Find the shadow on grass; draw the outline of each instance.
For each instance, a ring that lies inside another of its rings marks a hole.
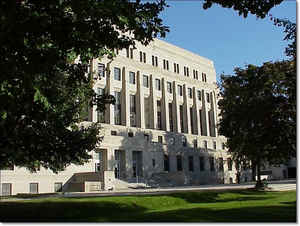
[[[229,196],[227,195],[229,197],[222,197],[220,196],[224,193],[228,194],[228,192],[199,192],[179,193],[169,194],[169,196],[183,199],[188,202],[191,203],[215,203],[222,202],[243,201],[254,201],[271,199],[271,197],[262,196],[260,195],[265,195],[265,192],[240,191],[231,191]]]
[[[4,202],[0,203],[0,214],[1,212],[0,221],[3,222],[83,222],[100,221],[104,222],[117,221],[121,218],[128,221],[132,217],[135,215],[140,215],[146,211],[146,209],[133,203],[127,204],[112,202],[100,201],[102,202],[65,202],[61,201],[57,202],[29,202]]]
[[[145,213],[134,221],[143,222],[296,222],[296,208],[291,208],[291,206],[269,206],[265,207],[259,206],[261,207],[247,207],[227,209],[198,208],[189,209],[181,210],[172,210],[160,212]]]

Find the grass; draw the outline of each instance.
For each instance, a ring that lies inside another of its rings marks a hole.
[[[0,221],[3,222],[296,222],[296,191],[278,192],[262,192],[247,190],[241,190],[239,191],[228,191],[218,192],[214,191],[206,192],[186,192],[163,195],[153,195],[110,197],[58,198],[45,198],[20,201],[6,201],[4,200],[0,202]]]

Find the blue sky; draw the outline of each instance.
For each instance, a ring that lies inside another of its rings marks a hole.
[[[247,64],[261,65],[263,62],[280,60],[285,58],[284,52],[287,42],[282,40],[284,37],[283,28],[274,26],[272,21],[268,18],[262,19],[258,19],[250,13],[247,18],[239,16],[237,12],[232,9],[223,8],[217,5],[213,5],[211,9],[203,10],[201,1],[167,1],[169,7],[161,14],[164,24],[170,27],[170,31],[164,40],[178,46],[210,59],[214,61],[217,77],[223,72],[226,74],[232,74],[235,67],[243,67]],[[290,0],[286,0],[279,5],[273,8],[270,12],[274,17],[281,18],[286,18],[296,23],[296,1]]]

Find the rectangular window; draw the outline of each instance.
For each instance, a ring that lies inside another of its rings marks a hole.
[[[163,137],[162,136],[158,136],[158,143],[161,143],[162,145],[163,141]]]
[[[179,106],[180,114],[180,118],[181,132],[184,133],[184,126],[183,111],[183,105],[181,105]]]
[[[156,164],[155,159],[152,159],[152,166],[154,169]]]
[[[188,78],[189,76],[189,69],[190,68],[186,67],[186,74]]]
[[[155,66],[155,58],[156,57],[152,56],[152,66]]]
[[[104,123],[105,123],[105,115],[104,111],[100,111],[100,109],[97,109],[97,122]],[[102,96],[100,95],[104,95],[104,88],[99,88],[98,86],[97,91],[97,95]]]
[[[112,137],[113,136],[117,136],[117,131],[113,130],[111,132]]]
[[[170,131],[173,132],[174,131],[173,124],[173,120],[172,107],[172,103],[170,103],[168,104],[169,110],[169,121]]]
[[[186,76],[186,67],[184,65],[184,76]]]
[[[224,172],[223,162],[223,158],[220,158],[218,159],[219,163],[219,171]]]
[[[198,147],[198,143],[196,138],[193,142],[194,149],[197,149]]]
[[[169,156],[168,155],[164,155],[164,171],[169,171]]]
[[[62,190],[62,183],[61,182],[57,182],[55,183],[54,184],[54,192],[61,192]]]
[[[210,157],[209,159],[210,165],[210,171],[215,171],[214,161],[214,157]]]
[[[157,129],[162,129],[161,118],[161,101],[159,100],[157,100]]]
[[[167,91],[170,93],[172,93],[172,83],[171,82],[167,82]]]
[[[177,71],[177,66],[175,62],[174,64],[174,73],[178,72]]]
[[[129,72],[129,83],[131,84],[135,84],[135,72]]]
[[[204,148],[207,149],[208,147],[207,141],[205,140],[204,139],[203,144]]]
[[[232,159],[231,158],[227,158],[228,171],[232,171]]]
[[[166,69],[166,61],[167,60],[163,59],[163,69]]]
[[[136,96],[134,95],[130,95],[130,126],[132,127],[136,127]]]
[[[126,57],[129,58],[129,48],[127,48],[126,51]]]
[[[144,63],[146,63],[146,53],[144,51],[143,56]]]
[[[177,155],[176,157],[177,165],[177,171],[182,171],[183,167],[182,169],[182,156],[181,155]]]
[[[114,67],[114,79],[120,81],[121,79],[121,72],[120,68]]]
[[[143,75],[143,86],[148,88],[149,86],[149,79],[147,75]]]
[[[161,90],[161,86],[160,79],[155,79],[155,82],[156,90],[160,90],[159,91]]]
[[[130,48],[130,58],[133,59],[133,48]]]
[[[142,51],[139,52],[140,56],[140,62],[143,62],[143,55]]]
[[[2,196],[8,196],[12,195],[12,184],[10,183],[2,183]]]
[[[178,95],[180,96],[184,95],[183,94],[182,86],[180,85],[178,85]]]
[[[188,160],[189,158],[189,171],[194,171],[194,167],[193,156],[189,156]]]
[[[149,129],[150,127],[150,97],[146,98],[145,96],[144,101],[144,109],[145,125],[146,129]]]
[[[204,158],[205,157],[201,156],[199,158],[200,167],[200,171],[204,171],[205,169],[205,163]]]
[[[202,73],[202,80],[203,82],[207,82],[206,75],[205,73]]]
[[[169,70],[169,61],[167,59],[166,64],[166,69]]]
[[[199,90],[198,89],[197,94],[198,100],[201,101],[201,91]]]
[[[143,175],[143,162],[142,151],[133,151],[132,154],[132,161],[133,173],[133,177],[142,177]]]
[[[210,97],[209,93],[206,93],[206,97],[207,103],[210,103]]]
[[[179,75],[179,64],[177,64],[177,72]]]
[[[38,193],[38,183],[30,183],[29,186],[29,193],[36,194]]]
[[[182,144],[185,148],[187,145],[187,140],[185,136],[182,136]]]
[[[114,107],[114,115],[115,125],[121,125],[121,92],[116,91],[114,92],[115,102],[116,100]]]
[[[188,94],[189,98],[192,98],[192,88],[188,88]]]
[[[213,147],[216,151],[217,147],[216,141],[213,141]]]
[[[98,63],[98,75],[101,77],[105,77],[105,65],[101,63]]]
[[[155,65],[157,68],[158,64],[158,57],[155,57]]]

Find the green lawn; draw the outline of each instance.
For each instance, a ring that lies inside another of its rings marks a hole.
[[[3,222],[296,222],[296,191],[280,192],[261,192],[246,190],[240,191],[212,192],[187,192],[162,195],[154,195],[111,197],[73,198],[48,198],[20,201],[6,201],[2,200],[0,203],[0,221]]]

